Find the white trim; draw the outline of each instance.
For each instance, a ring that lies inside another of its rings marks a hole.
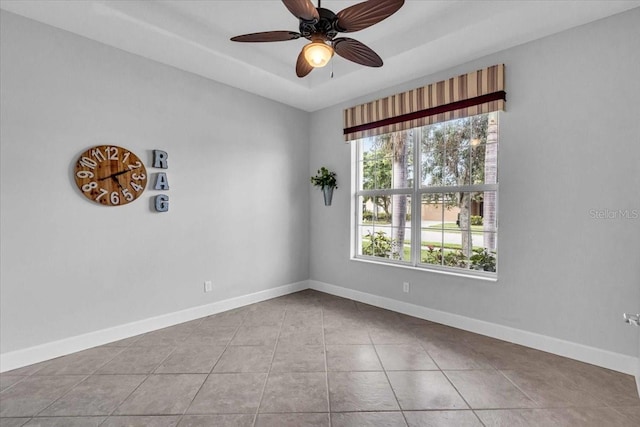
[[[531,332],[429,308],[421,306],[313,280],[309,280],[309,288],[319,291],[369,304],[412,316],[432,321],[487,336],[522,345],[610,369],[627,374],[634,375],[638,374],[638,358],[551,337]]]
[[[294,283],[216,302],[121,325],[59,340],[15,351],[0,354],[0,372],[4,372],[69,354],[170,326],[204,317],[273,298],[307,289],[308,281]]]
[[[90,348],[214,314],[307,289],[312,289],[376,306],[476,333],[526,346],[628,374],[635,375],[639,393],[640,393],[640,358],[633,357],[555,338],[421,306],[346,288],[318,281],[310,280],[286,285],[254,293],[183,310],[56,341],[16,351],[0,354],[0,373]]]
[[[357,255],[350,258],[351,261],[368,263],[386,266],[396,267],[418,271],[454,276],[487,281],[492,282],[497,282],[498,280],[496,273],[487,273],[475,270],[466,270],[461,268],[457,269],[438,266],[425,264],[419,264],[416,266],[398,261],[387,259],[384,261],[379,261],[372,257]]]

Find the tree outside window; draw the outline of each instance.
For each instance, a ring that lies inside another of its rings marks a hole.
[[[497,113],[488,113],[358,140],[356,152],[358,168],[356,197],[359,210],[356,227],[357,257],[372,257],[424,268],[464,269],[495,273],[497,261],[497,172],[498,128]],[[414,171],[419,180],[414,181]]]

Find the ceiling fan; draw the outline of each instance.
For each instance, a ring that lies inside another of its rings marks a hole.
[[[296,65],[296,75],[301,78],[306,76],[315,68],[325,66],[335,53],[348,60],[368,67],[381,67],[383,63],[382,59],[371,49],[362,43],[354,39],[346,37],[336,38],[337,34],[359,31],[375,24],[390,16],[402,7],[404,0],[369,0],[356,4],[336,13],[321,7],[321,0],[319,0],[317,9],[310,0],[281,0],[291,13],[299,19],[299,32],[291,31],[273,31],[253,33],[232,37],[231,41],[242,42],[271,42],[292,40],[304,37],[312,42],[304,46],[298,57]]]

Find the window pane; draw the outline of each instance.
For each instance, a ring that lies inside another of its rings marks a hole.
[[[443,231],[442,226],[443,218],[445,212],[442,194],[426,194],[422,196],[421,203],[421,251],[420,261],[421,263],[441,265],[442,261]]]
[[[441,220],[430,222],[425,229],[423,225],[423,247],[426,247],[427,252],[423,254],[423,262],[451,267],[467,268],[469,258],[472,252],[472,232],[469,227],[469,215],[470,193],[440,193],[423,195],[423,200],[433,200],[432,204],[436,204],[442,213]],[[441,245],[435,249],[428,239],[437,232],[441,235]]]
[[[469,268],[485,271],[496,271],[497,242],[495,190],[486,192],[467,192],[424,194],[422,200],[421,262],[429,264],[437,264],[450,267]],[[488,220],[485,224],[485,212]]]
[[[495,272],[497,271],[497,248],[492,249],[486,246],[486,242],[492,241],[497,242],[497,233],[484,232],[483,236],[484,236],[485,247],[474,247],[470,262],[470,268],[478,271]]]
[[[377,149],[375,143],[375,138],[371,137],[367,138],[365,138],[360,140],[361,146],[361,152],[363,155],[363,157],[371,156],[375,156],[376,154]]]
[[[366,190],[379,189],[386,189],[390,188],[391,182],[391,163],[389,159],[385,157],[377,157],[376,153],[374,152],[367,156],[362,163],[362,188]]]
[[[454,186],[467,185],[469,181],[470,170],[469,165],[469,154],[468,133],[466,119],[454,120],[445,123],[444,132],[441,136],[444,144],[444,156],[443,160],[444,166],[444,175],[443,173],[444,184]]]
[[[485,161],[486,155],[486,144],[479,144],[472,146],[471,153],[471,170],[472,184],[484,184]]]
[[[464,153],[461,152],[461,142],[459,137],[462,133],[459,128],[459,121],[450,121],[427,127],[427,132],[432,138],[434,142],[436,150],[431,153],[433,164],[439,166],[441,170],[441,181],[434,184],[436,185],[460,185],[464,184]]]
[[[360,147],[359,170],[360,181],[359,188],[367,190],[379,188],[379,182],[384,182],[384,175],[389,173],[386,169],[390,170],[390,165],[385,165],[385,162],[381,161],[383,154],[377,144],[375,136],[359,140]]]
[[[422,137],[421,142],[422,180],[422,187],[433,186],[439,186],[443,185],[443,176],[444,142],[440,136],[439,129],[443,128],[442,123],[424,127],[421,130]]]
[[[470,235],[468,227],[463,219],[463,208],[467,203],[468,193],[443,193],[444,210],[447,214],[441,226],[443,231],[443,240],[442,265],[449,267],[457,267],[466,268],[470,252],[470,248],[471,242],[469,241]]]
[[[413,184],[413,133],[409,131],[403,131],[378,136],[361,140],[361,152],[362,160],[361,177],[362,189],[368,190],[375,189],[410,188]]]
[[[407,194],[400,195],[378,195],[363,197],[359,197],[360,216],[358,229],[359,249],[358,254],[400,260],[409,261],[411,252],[410,246],[411,226],[410,222],[411,214],[411,197]]]
[[[444,159],[444,144],[435,138],[435,132],[432,125],[423,129],[422,136],[422,187],[434,186],[438,186],[442,185],[442,172],[443,168],[442,159]]]
[[[494,181],[488,183],[497,183],[497,143],[497,132],[493,134],[494,138],[488,137],[488,115],[481,115],[431,125],[421,128],[422,136],[421,144],[422,178],[422,186],[459,186],[485,183],[485,173],[488,166],[491,170]],[[485,166],[485,158],[489,158],[492,164]],[[487,148],[487,141],[491,143]]]

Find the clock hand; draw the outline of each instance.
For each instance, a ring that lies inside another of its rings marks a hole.
[[[124,188],[123,187],[119,181],[116,177],[118,174],[115,174],[110,177],[117,183],[117,185],[121,188],[119,189],[124,190]]]
[[[111,178],[115,178],[115,177],[132,171],[128,170],[125,170],[123,171],[122,171],[115,173],[103,178],[100,178],[99,181],[105,180]]]

